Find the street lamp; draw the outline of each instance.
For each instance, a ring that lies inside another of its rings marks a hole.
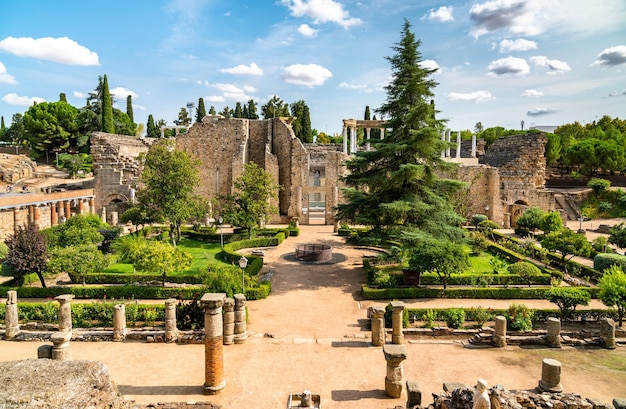
[[[582,222],[584,221],[585,217],[581,215],[578,219],[579,223],[579,228],[578,233],[580,234],[584,234],[585,232],[582,227]]]
[[[248,259],[244,256],[242,256],[239,260],[239,262],[238,263],[242,271],[242,294],[246,295],[245,294],[245,267],[246,269],[248,263]]]
[[[219,216],[218,221],[220,228],[220,238],[221,248],[222,252],[224,250],[223,237],[223,229],[222,231],[223,220],[222,216]]]

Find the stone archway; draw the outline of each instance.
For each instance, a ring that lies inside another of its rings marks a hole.
[[[510,207],[510,226],[515,227],[517,219],[520,217],[529,206],[528,201],[521,199],[515,201]]]

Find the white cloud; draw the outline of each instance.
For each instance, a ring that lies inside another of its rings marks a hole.
[[[499,42],[499,50],[501,53],[505,53],[513,51],[525,51],[537,48],[537,42],[523,39],[519,39],[513,40],[505,39]]]
[[[542,107],[537,107],[528,111],[527,114],[529,116],[543,116],[552,114],[557,112],[557,110],[552,108]]]
[[[285,82],[297,85],[303,85],[308,87],[312,87],[321,85],[328,79],[332,77],[332,73],[328,69],[316,64],[310,64],[306,65],[302,64],[294,64],[284,68],[281,77]]]
[[[620,46],[611,47],[604,50],[599,54],[592,66],[614,66],[626,63],[626,45],[618,45]]]
[[[134,92],[130,90],[126,89],[122,87],[118,87],[110,89],[110,94],[115,97],[116,100],[126,100],[127,96],[131,95],[132,99],[137,98],[137,94]]]
[[[567,72],[571,70],[571,67],[565,62],[558,60],[553,60],[549,59],[545,56],[534,56],[529,58],[534,64],[540,67],[546,67],[549,69],[548,74],[557,74]]]
[[[219,91],[233,93],[243,93],[243,89],[240,88],[233,84],[217,83],[213,84],[209,84],[209,86],[218,89]]]
[[[337,86],[342,89],[359,90],[363,90],[368,88],[368,86],[364,84],[358,84],[352,83],[342,82]]]
[[[225,100],[226,99],[222,96],[207,96],[203,99],[207,102],[224,102]]]
[[[333,0],[281,0],[282,4],[290,9],[292,16],[299,17],[306,16],[313,19],[314,24],[320,24],[328,22],[333,22],[346,29],[362,23],[361,19],[350,17],[350,13],[345,10],[343,5]]]
[[[11,75],[7,72],[6,68],[2,62],[0,62],[0,83],[4,83],[12,85],[16,85],[17,84],[17,80]]]
[[[526,89],[521,95],[521,96],[526,97],[540,97],[544,95],[544,93],[540,91],[533,89]]]
[[[304,24],[300,25],[297,31],[302,35],[306,37],[316,37],[317,34],[319,30],[311,28],[308,24]]]
[[[536,18],[547,6],[543,0],[492,0],[482,4],[474,4],[470,10],[470,18],[474,24],[469,33],[476,38],[494,31],[503,30],[516,35],[537,35],[544,31],[543,23],[543,19]]]
[[[225,68],[218,70],[221,72],[236,75],[247,75],[262,76],[263,72],[261,68],[255,63],[248,65],[243,64],[230,68]]]
[[[34,104],[32,103],[37,103],[46,102],[46,100],[39,97],[35,97],[19,96],[13,92],[2,97],[2,101],[8,104],[15,105],[26,106],[30,106]]]
[[[614,97],[619,96],[626,95],[626,89],[622,90],[624,91],[619,92],[616,90],[610,92],[608,96],[610,97]]]
[[[73,94],[74,97],[79,98],[86,98],[86,94],[82,92],[78,91],[74,91]]]
[[[444,22],[454,21],[453,12],[453,6],[440,6],[437,10],[431,9],[428,14],[423,17],[422,16],[422,20],[426,19],[431,21],[435,21]]]
[[[420,65],[424,68],[431,70],[437,70],[432,74],[440,74],[442,70],[441,68],[436,61],[428,59],[427,60],[423,60]]]
[[[491,62],[488,67],[489,75],[493,76],[497,76],[510,74],[519,75],[523,75],[527,74],[530,70],[528,63],[524,59],[512,57],[509,56],[505,58],[496,60]]]
[[[31,57],[39,59],[52,61],[63,64],[88,66],[89,65],[99,65],[98,54],[66,37],[56,38],[48,37],[36,39],[25,37],[18,38],[8,37],[0,41],[0,49],[20,57]]]
[[[495,99],[492,94],[488,91],[481,90],[469,93],[459,93],[453,92],[447,95],[449,100],[471,101],[469,102],[479,103]]]
[[[139,105],[133,103],[133,105],[132,103],[133,109],[137,109],[141,111],[147,111],[147,108],[145,106]]]

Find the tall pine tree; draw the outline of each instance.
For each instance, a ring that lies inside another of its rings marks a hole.
[[[247,106],[248,116],[246,116],[250,119],[259,119],[259,116],[257,112],[257,105],[252,98],[248,102]]]
[[[421,43],[410,30],[410,23],[405,20],[400,42],[393,47],[395,54],[387,59],[391,63],[392,79],[386,87],[387,96],[386,101],[377,111],[386,117],[389,130],[384,140],[373,141],[373,150],[359,152],[345,163],[349,173],[344,179],[348,187],[344,193],[347,203],[338,206],[337,219],[372,226],[389,232],[398,230],[411,231],[418,230],[427,234],[456,241],[461,240],[463,233],[460,226],[464,220],[455,213],[449,199],[451,194],[463,185],[459,182],[437,178],[435,171],[447,167],[440,154],[446,145],[439,136],[445,122],[436,119],[434,109],[430,102],[436,82],[429,77],[435,70],[423,67],[421,54],[418,50]]]
[[[198,101],[198,106],[196,111],[196,115],[195,122],[198,123],[202,121],[202,120],[206,115],[206,110],[204,100],[201,96]]]
[[[160,136],[160,131],[155,123],[152,113],[148,117],[146,129],[146,136],[152,138],[159,138]]]
[[[109,89],[107,76],[106,73],[103,77],[103,81],[102,98],[101,104],[102,108],[102,131],[108,133],[115,133],[114,119],[113,118],[112,100]]]

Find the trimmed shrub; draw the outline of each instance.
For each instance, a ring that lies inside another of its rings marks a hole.
[[[616,265],[621,267],[623,271],[626,271],[626,256],[612,253],[599,253],[594,258],[594,269],[599,271],[603,271],[613,265]]]
[[[451,308],[446,310],[445,315],[445,320],[448,327],[456,329],[460,328],[463,326],[465,319],[465,313],[464,309],[460,308]]]
[[[506,314],[508,329],[515,331],[528,331],[532,330],[533,324],[533,311],[529,309],[526,305],[522,304],[511,304],[508,309]]]
[[[512,274],[518,275],[523,281],[527,283],[529,287],[534,283],[535,277],[541,275],[541,270],[534,265],[528,262],[517,262],[519,263],[510,264],[507,268],[508,272]]]

